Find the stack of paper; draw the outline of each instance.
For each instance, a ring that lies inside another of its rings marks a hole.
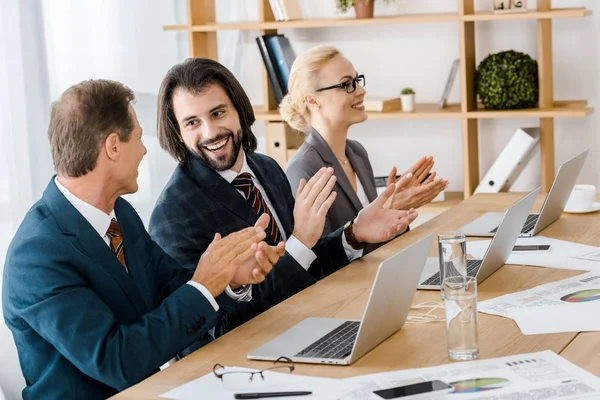
[[[600,277],[600,273],[590,272],[575,277],[539,286],[535,288],[505,295],[500,297],[478,303],[478,310],[484,313],[513,318],[524,335],[569,332],[596,331],[600,330]]]
[[[514,400],[518,399],[559,400],[592,399],[596,400],[600,399],[600,379],[588,372],[578,367],[551,351],[539,352],[492,359],[450,364],[434,367],[391,372],[361,376],[340,381],[340,386],[360,384],[360,389],[340,390],[340,395],[331,399],[354,400],[368,400],[373,399],[382,400],[372,391],[391,388],[415,382],[440,380],[453,386],[454,390],[441,396],[427,395],[423,399],[432,399],[465,400],[469,399],[488,400]]]
[[[518,238],[515,245],[531,245],[546,244],[551,246],[549,251],[516,252],[512,252],[506,263],[517,265],[526,265],[551,268],[600,272],[600,257],[598,254],[600,248],[541,236],[537,236],[530,238]],[[490,244],[490,240],[485,240],[481,241],[471,241],[467,243],[467,252],[474,257],[481,258]],[[586,259],[581,256],[589,255]]]

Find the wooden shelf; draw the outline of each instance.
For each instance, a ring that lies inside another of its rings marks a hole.
[[[587,101],[554,101],[554,107],[550,108],[525,109],[519,110],[486,110],[482,108],[476,111],[466,113],[465,117],[471,119],[515,118],[571,118],[584,117],[592,113],[594,109],[587,106]]]
[[[575,18],[591,15],[591,11],[584,8],[558,8],[548,11],[533,11],[518,13],[495,14],[491,12],[478,12],[474,14],[462,15],[455,13],[428,13],[378,17],[367,19],[344,18],[328,19],[312,19],[277,22],[262,22],[256,21],[244,22],[210,23],[202,25],[193,25],[191,30],[195,32],[211,32],[223,30],[259,30],[320,28],[329,27],[352,27],[412,23],[430,23],[445,22],[474,21],[540,19]],[[188,30],[187,24],[164,26],[164,30]]]
[[[506,20],[546,19],[569,18],[578,18],[588,16],[592,14],[592,11],[582,7],[577,7],[573,8],[556,8],[549,11],[534,11],[515,13],[506,13],[496,14],[490,11],[480,12],[470,15],[465,15],[459,18],[462,21],[483,21]]]
[[[415,112],[405,113],[400,111],[388,112],[368,112],[369,119],[374,120],[411,119],[448,118],[486,119],[507,118],[551,118],[584,117],[590,114],[594,111],[592,107],[587,107],[587,101],[576,101],[556,101],[553,108],[537,109],[507,110],[492,111],[483,109],[481,104],[479,111],[462,112],[460,108],[460,104],[450,104],[443,109],[439,109],[437,103],[426,103],[416,104]],[[265,111],[257,107],[255,114],[257,120],[268,121],[283,121],[278,111]]]

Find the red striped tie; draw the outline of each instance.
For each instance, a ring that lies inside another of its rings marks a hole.
[[[232,181],[232,185],[243,192],[246,200],[258,216],[263,215],[261,214],[266,213],[270,216],[270,221],[266,231],[267,235],[271,238],[272,242],[271,244],[275,245],[281,241],[282,237],[276,222],[271,213],[263,197],[257,187],[255,186],[249,173],[243,173],[239,175]]]
[[[115,218],[112,218],[110,225],[106,234],[109,237],[111,249],[117,258],[121,263],[127,271],[123,246],[123,240],[121,231],[118,223]]]

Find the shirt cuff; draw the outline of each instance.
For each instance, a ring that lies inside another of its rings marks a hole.
[[[349,261],[351,262],[363,256],[363,249],[357,250],[351,247],[348,243],[346,237],[345,232],[343,232],[342,235],[342,244],[346,255]]]
[[[240,301],[248,302],[252,300],[252,285],[249,285],[244,288],[240,293],[237,293],[232,290],[229,285],[228,285],[225,290],[226,294],[231,298],[235,300]]]
[[[216,311],[220,310],[218,304],[212,295],[206,287],[199,283],[194,281],[188,281],[187,284],[191,285],[197,289],[203,294],[213,307]]]
[[[308,270],[310,266],[315,260],[317,257],[315,254],[293,235],[286,241],[285,247],[287,251],[294,259],[299,264],[306,270]]]

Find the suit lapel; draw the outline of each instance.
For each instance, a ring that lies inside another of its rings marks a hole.
[[[309,135],[306,140],[310,144],[311,144],[320,155],[325,163],[326,163],[333,167],[335,175],[337,179],[337,183],[342,189],[347,197],[351,202],[357,214],[363,207],[345,172],[327,143],[317,131],[311,128]],[[346,146],[346,150],[348,151],[348,146]]]
[[[119,284],[139,315],[143,315],[146,309],[145,302],[132,276],[126,272],[124,268],[104,241],[84,219],[81,224],[74,244],[98,265]],[[130,256],[132,251],[128,250],[127,238],[124,235],[124,245],[126,261],[135,259],[135,256]],[[132,266],[127,265],[130,271],[135,268],[135,263],[131,262]]]
[[[123,200],[119,198],[115,205],[115,214],[120,226],[123,235],[125,256],[128,272],[129,281],[133,281],[135,288],[132,297],[132,301],[144,308],[143,314],[151,311],[153,307],[153,299],[150,297],[153,292],[152,288],[148,287],[148,281],[146,277],[145,262],[149,259],[146,250],[145,236],[140,236],[135,227],[130,221],[127,215],[121,212],[120,204]],[[125,271],[119,261],[118,265]]]
[[[254,173],[265,191],[265,193],[273,207],[278,218],[283,226],[279,228],[285,232],[287,237],[289,237],[293,229],[293,215],[290,215],[287,206],[284,201],[286,197],[284,193],[281,193],[281,187],[277,185],[272,185],[273,181],[269,179],[269,173],[273,174],[273,171],[269,171],[266,166],[259,162],[252,156],[246,155],[246,158],[248,165]]]
[[[200,160],[191,155],[189,165],[190,176],[197,184],[197,185],[205,190],[221,204],[233,213],[253,226],[256,221],[257,217],[253,210],[243,197],[239,194],[233,186],[224,179],[215,171],[211,168],[207,166]]]
[[[127,273],[110,248],[89,223],[62,194],[57,187],[53,177],[44,194],[44,199],[64,234],[68,236],[75,236],[73,243],[77,248],[85,254],[109,275],[121,288],[139,314],[143,314],[145,309],[145,303],[132,277]],[[128,256],[127,242],[124,242],[126,254],[126,261]],[[131,255],[129,259],[136,257]]]
[[[362,186],[369,201],[372,202],[377,196],[377,192],[375,187],[373,184],[373,179],[368,172],[367,168],[364,161],[361,157],[357,156],[351,147],[347,143],[346,148],[346,154],[352,165],[352,166],[356,173],[357,177],[360,181]],[[362,210],[362,203],[361,208]]]

